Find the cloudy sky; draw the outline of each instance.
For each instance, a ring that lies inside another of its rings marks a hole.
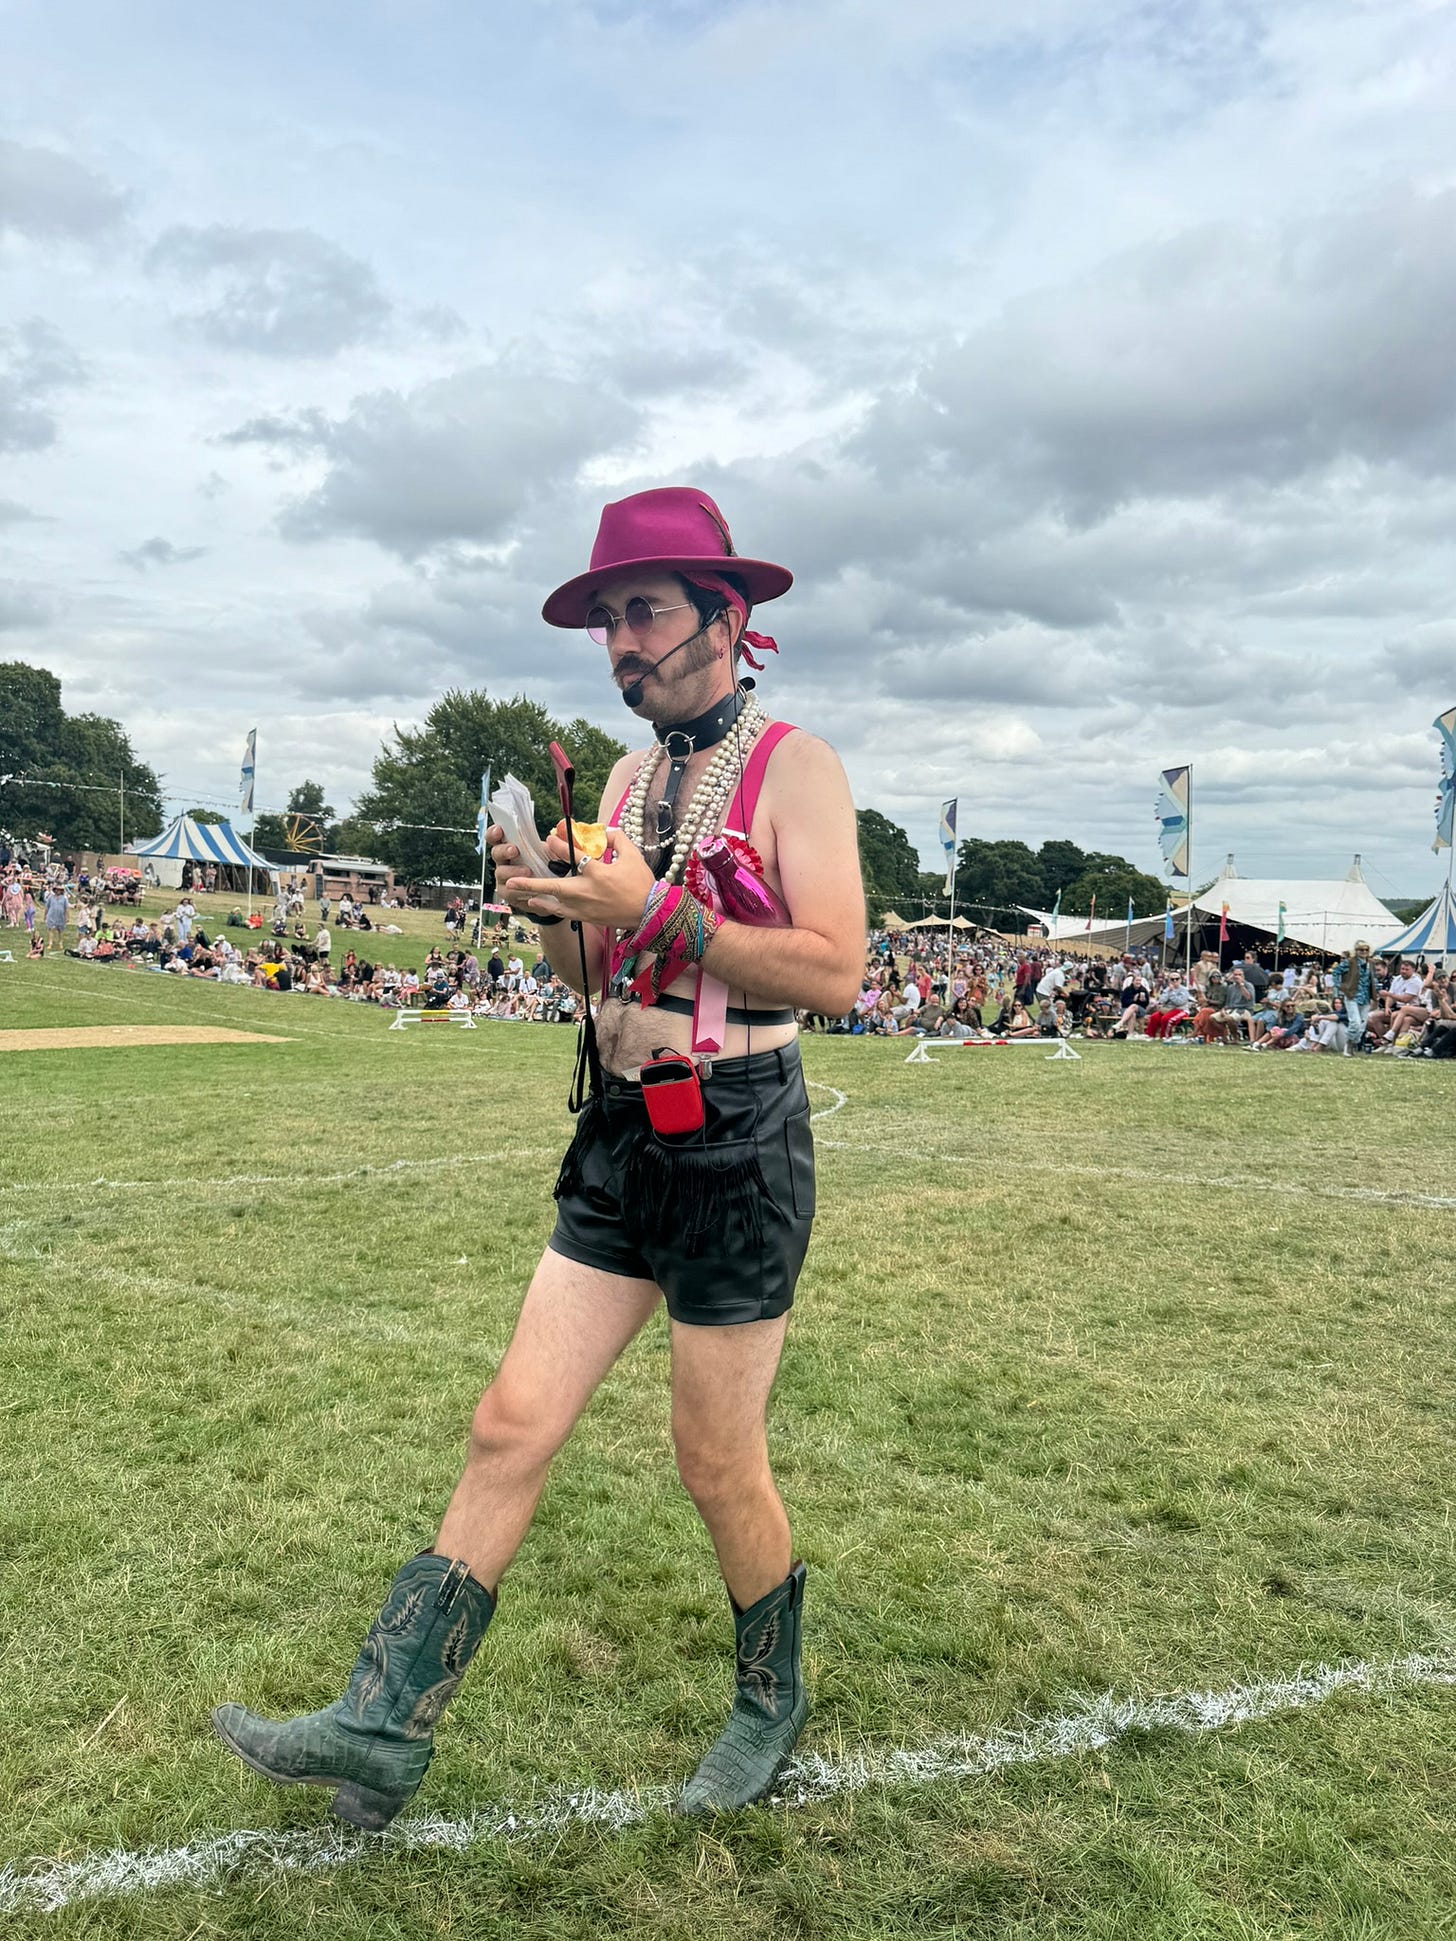
[[[761,689],[772,710],[825,733],[844,753],[858,801],[893,815],[931,859],[940,798],[959,794],[963,834],[1077,839],[1158,866],[1151,808],[1159,766],[1194,763],[1196,863],[1234,851],[1243,874],[1342,874],[1357,849],[1381,894],[1419,895],[1445,872],[1428,848],[1438,761],[1431,719],[1456,696],[1456,16],[1447,0],[574,0],[485,7],[462,0],[261,0],[243,9],[141,0],[6,0],[0,88],[0,655],[54,668],[71,707],[118,715],[176,803],[231,801],[245,730],[259,726],[259,806],[310,774],[341,809],[363,785],[382,737],[450,685],[481,684],[628,729],[596,648],[539,622],[543,594],[585,563],[601,501],[643,485],[693,481],[719,498],[741,548],[790,564],[797,586],[759,621],[783,646]]]

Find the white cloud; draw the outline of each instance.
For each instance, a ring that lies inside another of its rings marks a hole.
[[[123,220],[128,198],[104,178],[68,156],[50,148],[0,138],[0,239],[8,232],[37,241],[57,238],[89,241],[113,229]]]
[[[328,239],[309,230],[248,228],[213,223],[205,227],[181,225],[162,233],[147,255],[147,269],[205,289],[208,299],[203,308],[184,313],[181,322],[216,347],[281,357],[328,356],[378,335],[394,308],[379,288],[373,270]]]

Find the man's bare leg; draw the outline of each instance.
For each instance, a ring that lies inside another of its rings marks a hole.
[[[766,1409],[784,1338],[786,1316],[775,1320],[723,1327],[672,1326],[673,1427],[679,1472],[709,1530],[734,1607],[735,1695],[727,1723],[682,1791],[680,1806],[686,1813],[703,1814],[742,1807],[766,1795],[793,1750],[809,1711],[800,1660],[804,1567],[792,1567],[787,1519],[769,1468],[765,1428]]]
[[[792,1561],[787,1517],[770,1469],[766,1437],[766,1409],[785,1338],[787,1315],[778,1319],[719,1327],[672,1323],[672,1426],[679,1474],[708,1529],[731,1597],[744,1610],[785,1579]]]
[[[446,1512],[434,1547],[439,1554],[463,1560],[477,1581],[493,1592],[529,1529],[551,1463],[610,1368],[651,1315],[661,1295],[654,1282],[606,1274],[548,1249],[543,1255],[525,1299],[509,1347],[473,1415],[466,1465]]]

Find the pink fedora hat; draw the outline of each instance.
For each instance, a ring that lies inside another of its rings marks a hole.
[[[778,597],[792,586],[793,576],[785,567],[736,555],[726,521],[711,497],[690,487],[667,487],[640,492],[604,507],[588,570],[558,587],[543,604],[543,618],[554,627],[573,628],[584,625],[598,587],[607,579],[628,572],[665,571],[731,573],[742,581],[750,605]]]

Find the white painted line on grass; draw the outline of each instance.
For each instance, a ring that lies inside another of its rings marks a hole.
[[[0,1913],[49,1912],[101,1897],[134,1897],[162,1889],[209,1888],[231,1877],[256,1882],[283,1875],[331,1872],[369,1858],[442,1850],[460,1852],[490,1842],[526,1842],[559,1834],[571,1826],[599,1826],[610,1832],[640,1824],[673,1805],[675,1789],[656,1786],[615,1791],[557,1790],[514,1806],[497,1802],[461,1819],[428,1814],[400,1822],[382,1835],[357,1834],[335,1824],[308,1831],[237,1830],[200,1843],[139,1851],[115,1849],[69,1861],[36,1860],[0,1870]],[[983,1778],[1015,1766],[1093,1754],[1136,1730],[1170,1730],[1193,1736],[1318,1706],[1344,1690],[1385,1697],[1426,1687],[1456,1685],[1455,1650],[1372,1662],[1322,1665],[1284,1677],[1142,1700],[1106,1694],[1051,1716],[981,1736],[947,1736],[915,1748],[872,1749],[842,1760],[811,1753],[796,1758],[784,1775],[773,1804],[796,1807],[874,1788],[930,1787]]]
[[[1291,1198],[1328,1199],[1446,1211],[1456,1210],[1456,1196],[1358,1186],[1326,1185],[1243,1176],[1227,1176],[1034,1160],[1000,1155],[1002,1161],[1018,1174],[1029,1172],[1127,1181],[1155,1186],[1182,1186],[1278,1195]],[[880,1154],[932,1163],[986,1168],[990,1155],[945,1153],[896,1145],[825,1139],[815,1142],[824,1149]]]
[[[330,1174],[311,1173],[237,1174],[215,1177],[167,1177],[156,1179],[112,1179],[102,1176],[86,1180],[29,1181],[0,1182],[0,1194],[23,1192],[64,1193],[72,1192],[174,1190],[221,1191],[264,1186],[325,1186],[400,1176],[420,1172],[437,1172],[519,1158],[551,1156],[563,1149],[561,1145],[512,1148],[508,1151],[451,1155],[422,1160],[401,1159]],[[834,1103],[811,1114],[814,1121],[832,1116],[849,1102],[846,1094],[834,1086],[806,1080],[810,1088],[833,1093]]]
[[[848,1095],[837,1087],[820,1081],[805,1080],[807,1088],[833,1093],[835,1103],[811,1113],[811,1122],[816,1122],[834,1115],[848,1104]]]

